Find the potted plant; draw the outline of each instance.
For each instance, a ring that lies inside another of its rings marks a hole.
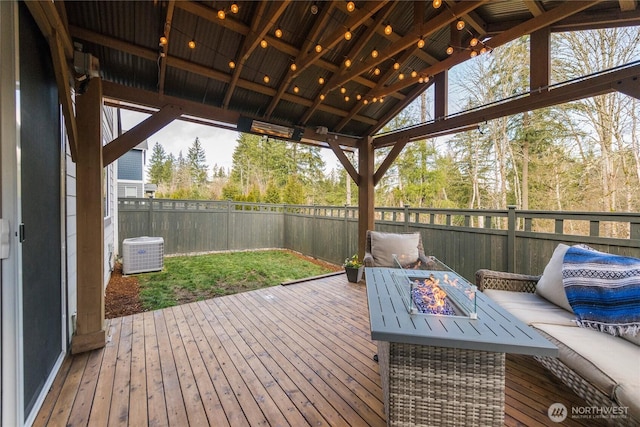
[[[343,266],[347,275],[347,278],[349,282],[355,283],[359,282],[362,278],[364,267],[362,263],[359,259],[357,254],[350,257],[345,259]]]

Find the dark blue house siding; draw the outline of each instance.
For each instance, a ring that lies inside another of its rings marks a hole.
[[[118,179],[127,180],[137,180],[141,181],[143,178],[143,163],[142,161],[143,151],[139,150],[131,150],[118,159]]]

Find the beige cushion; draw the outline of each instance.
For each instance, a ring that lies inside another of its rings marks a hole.
[[[418,247],[420,237],[419,233],[411,233],[401,234],[370,231],[371,245],[371,253],[374,259],[374,265],[382,267],[390,267],[394,266],[393,254],[397,255],[403,264],[415,263],[419,258]]]
[[[577,327],[574,314],[560,307],[533,293],[487,289],[483,293],[523,322],[529,325],[533,323],[546,323]]]
[[[551,302],[571,312],[573,312],[565,293],[562,278],[562,265],[564,256],[569,246],[560,243],[556,248],[549,262],[545,268],[542,276],[536,286],[536,293]]]
[[[629,413],[640,419],[640,354],[640,347],[620,338],[590,329],[544,324],[534,324],[533,326],[559,342],[559,357],[562,362],[582,377],[601,390],[605,395],[612,396],[619,405],[629,407]]]

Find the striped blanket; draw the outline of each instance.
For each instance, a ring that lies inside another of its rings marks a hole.
[[[580,326],[594,328],[613,335],[627,334],[636,335],[640,330],[640,259],[609,254],[597,251],[584,245],[577,245],[569,248],[564,257],[562,269],[563,283],[568,300],[577,318],[577,322]]]

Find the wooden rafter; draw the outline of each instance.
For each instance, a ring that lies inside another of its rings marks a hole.
[[[388,133],[375,139],[374,144],[376,148],[392,145],[397,141],[406,138],[413,140],[419,139],[452,129],[467,128],[486,121],[560,104],[607,93],[631,86],[636,85],[640,76],[640,65],[634,65],[564,85],[546,92],[529,95],[509,101],[456,116],[452,118],[422,125],[407,130]]]
[[[69,143],[71,157],[73,161],[77,161],[78,133],[73,103],[71,96],[71,87],[69,82],[73,76],[68,64],[73,57],[73,50],[70,37],[67,31],[65,22],[59,15],[53,3],[49,2],[25,2],[40,30],[47,39],[49,44],[60,102],[65,122],[65,126]]]
[[[293,61],[294,64],[301,62],[313,46],[314,40],[316,40],[321,31],[326,25],[331,18],[331,13],[337,2],[335,0],[321,8],[320,14],[315,21],[308,38],[305,41],[302,47]],[[277,93],[272,99],[266,111],[265,116],[270,118],[272,114],[288,88],[293,78],[294,72],[289,68],[284,76],[279,83]]]
[[[331,138],[327,138],[327,142],[338,159],[347,172],[356,184],[359,185],[360,183],[360,177],[358,173],[354,167],[352,163],[344,153],[337,141]]]
[[[171,41],[170,33],[171,31],[171,26],[175,4],[175,0],[170,0],[167,6],[167,11],[165,20],[164,31],[164,35],[167,39],[167,44],[161,47],[163,55],[161,55],[160,62],[160,72],[158,84],[158,92],[163,95],[165,83],[167,62],[168,48]]]
[[[387,18],[393,9],[393,5],[389,4],[378,13],[372,26],[371,24],[360,38],[357,41],[347,55],[350,58],[356,58],[377,31],[380,26]],[[309,120],[322,101],[319,98],[315,100],[313,105],[305,112],[300,121],[304,124]],[[340,73],[334,73],[328,82],[327,87],[333,87],[340,77],[347,72],[346,67],[343,67]],[[350,121],[352,112],[343,120]],[[340,131],[341,127],[336,129],[336,131]]]
[[[538,16],[544,13],[545,11],[539,0],[524,0],[524,2],[527,7],[533,16]]]
[[[557,22],[565,18],[588,8],[602,1],[603,0],[594,0],[590,1],[574,1],[565,3],[555,8],[509,29],[489,39],[486,44],[492,48],[498,47],[523,35],[528,34]],[[461,63],[469,59],[468,52],[459,52],[452,55],[448,58],[438,63],[419,71],[418,75],[434,75]],[[380,97],[396,92],[418,83],[418,77],[410,77],[398,82],[372,94],[374,96]]]
[[[239,79],[244,65],[254,50],[255,50],[271,28],[273,24],[285,10],[291,0],[276,2],[271,2],[263,1],[258,4],[258,9],[253,18],[250,32],[245,38],[242,46],[240,50],[240,55],[235,68],[228,88],[223,101],[223,107],[228,108],[230,101]],[[267,6],[270,6],[270,13],[267,13]]]
[[[640,100],[640,78],[635,78],[633,79],[629,79],[621,82],[616,86],[616,90],[629,96],[634,97]]]
[[[328,87],[327,90],[332,90],[350,80],[354,77],[366,72],[377,65],[393,57],[397,54],[417,43],[419,37],[427,37],[450,24],[452,22],[456,20],[456,17],[463,15],[475,9],[490,0],[480,0],[478,1],[466,1],[457,3],[456,6],[451,9],[451,13],[441,13],[432,19],[426,22],[419,28],[417,33],[408,34],[390,45],[386,48],[379,52],[378,57],[355,67],[349,72],[341,76],[332,87]]]
[[[637,7],[637,1],[635,0],[619,0],[620,8],[621,11],[631,11],[636,9]]]
[[[151,136],[181,115],[183,112],[181,108],[173,105],[167,105],[143,121],[127,132],[121,135],[106,145],[102,148],[104,166],[108,165],[136,146],[147,138]]]

